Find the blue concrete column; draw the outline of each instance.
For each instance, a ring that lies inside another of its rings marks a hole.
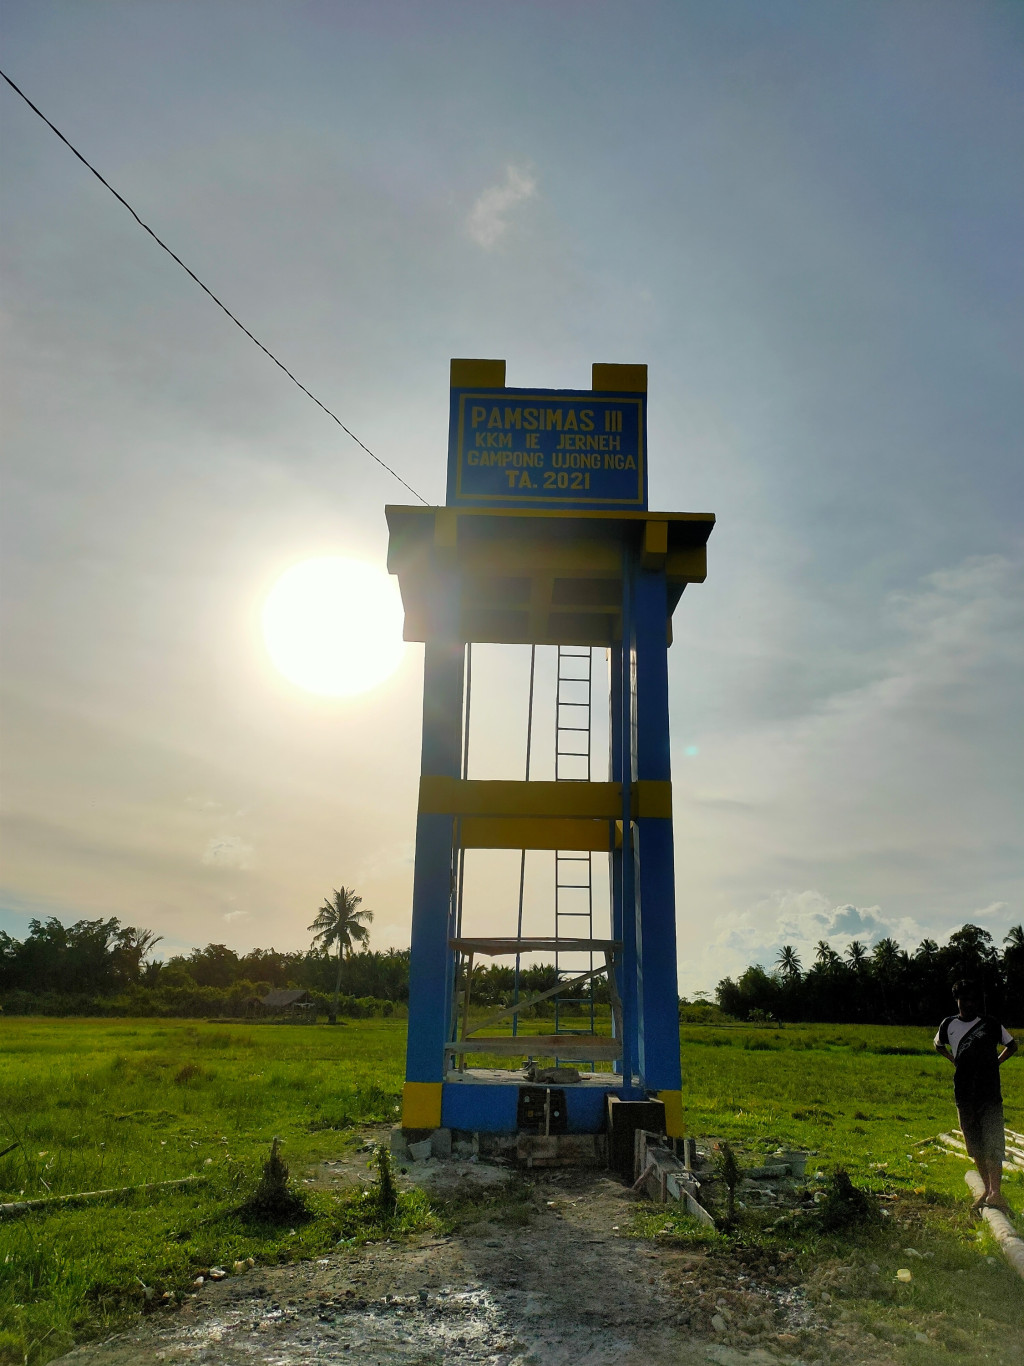
[[[666,804],[665,814],[644,814],[646,782],[668,783],[671,779],[668,682],[667,599],[664,571],[643,569],[635,561],[632,576],[631,651],[633,684],[634,770],[640,804],[634,835],[635,896],[638,969],[640,1070],[646,1090],[677,1093],[681,1090],[672,820]]]
[[[449,937],[455,852],[455,823],[451,816],[419,813],[417,817],[411,936],[411,961],[416,967],[410,978],[409,1016],[404,1117],[406,1127],[437,1127],[440,1123],[441,1089],[451,1001]],[[457,603],[454,587],[444,615],[425,644],[421,774],[451,777],[461,777],[465,646],[454,638]]]

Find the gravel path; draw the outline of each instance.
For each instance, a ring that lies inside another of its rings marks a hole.
[[[313,1262],[261,1269],[206,1285],[178,1309],[158,1310],[112,1340],[79,1347],[61,1359],[62,1366],[255,1366],[308,1366],[327,1362],[365,1366],[571,1366],[782,1366],[812,1366],[816,1361],[884,1361],[876,1356],[822,1351],[828,1328],[817,1317],[802,1288],[784,1269],[728,1263],[666,1241],[644,1241],[626,1236],[634,1205],[624,1186],[602,1172],[535,1173],[534,1216],[523,1226],[482,1222],[462,1228],[457,1234],[348,1248]],[[451,1191],[461,1183],[484,1184],[508,1178],[502,1169],[451,1162],[428,1164],[416,1177]]]

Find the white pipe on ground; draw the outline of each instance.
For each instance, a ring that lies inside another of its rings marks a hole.
[[[1018,1235],[1010,1219],[1003,1211],[984,1206],[981,1211],[1008,1262],[1020,1276],[1024,1279],[1024,1243]],[[984,1193],[984,1184],[979,1174],[973,1170],[965,1172],[965,1181],[976,1198]]]
[[[87,1203],[132,1194],[145,1194],[166,1188],[183,1187],[206,1181],[206,1176],[193,1176],[184,1178],[133,1186],[70,1194],[54,1195],[0,1204],[0,1219],[19,1216],[32,1211],[79,1203]]]

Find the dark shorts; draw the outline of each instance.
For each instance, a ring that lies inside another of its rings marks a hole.
[[[1004,1113],[1001,1101],[987,1104],[958,1107],[960,1125],[968,1152],[971,1158],[1002,1162],[1005,1157]]]

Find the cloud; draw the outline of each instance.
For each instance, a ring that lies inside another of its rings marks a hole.
[[[519,205],[535,197],[537,190],[536,179],[528,170],[511,165],[506,168],[505,183],[484,190],[473,205],[467,220],[467,229],[471,237],[486,251],[496,246],[508,230],[507,216]]]
[[[750,698],[722,713],[717,725],[701,734],[700,755],[677,770],[680,907],[685,928],[701,940],[709,912],[721,927],[747,926],[740,941],[717,940],[723,959],[705,954],[707,974],[698,985],[739,966],[733,952],[768,952],[781,941],[774,933],[758,937],[744,917],[758,907],[767,927],[814,896],[813,912],[825,918],[804,926],[807,943],[831,935],[874,941],[887,934],[941,936],[969,919],[1004,921],[1000,903],[1019,904],[1020,834],[1019,773],[1024,765],[1017,693],[1024,657],[1021,611],[1024,569],[1019,555],[968,557],[878,600],[873,634],[851,655],[824,695],[804,697],[796,716],[744,717]],[[814,640],[808,636],[793,657],[814,666]],[[752,672],[770,676],[772,663],[758,659]]]
[[[983,926],[996,919],[1008,921],[1009,917],[1005,914],[1011,910],[1009,903],[1002,901],[996,901],[974,912],[968,917],[969,923],[976,923]]]
[[[237,836],[221,836],[210,839],[202,858],[203,865],[224,869],[247,870],[252,866],[253,847]]]
[[[869,947],[890,936],[904,947],[914,947],[926,933],[912,918],[885,913],[880,906],[858,907],[848,904],[836,905],[817,889],[775,891],[724,922],[717,936],[706,944],[697,976],[704,982],[740,972],[750,963],[759,963],[770,970],[782,945],[793,945],[806,968],[813,962],[815,946],[824,939],[839,953],[855,938]]]
[[[249,917],[249,911],[244,909],[238,909],[225,913],[223,916],[224,921],[229,923]]]
[[[878,905],[834,904],[824,893],[814,888],[776,890],[736,914],[720,916],[718,934],[707,940],[700,952],[684,963],[680,983],[682,992],[692,995],[697,986],[710,990],[723,976],[736,976],[753,963],[771,970],[783,945],[793,945],[805,969],[813,964],[817,945],[822,939],[841,955],[854,939],[870,949],[883,938],[892,938],[905,950],[913,951],[926,936],[942,943],[963,923],[974,923],[988,929],[998,945],[1014,917],[1009,903],[998,902],[943,923],[920,923],[913,917],[885,910]]]
[[[833,934],[851,935],[858,938],[869,937],[877,931],[880,923],[875,915],[870,912],[862,912],[852,905],[837,908],[833,913],[831,929]]]

